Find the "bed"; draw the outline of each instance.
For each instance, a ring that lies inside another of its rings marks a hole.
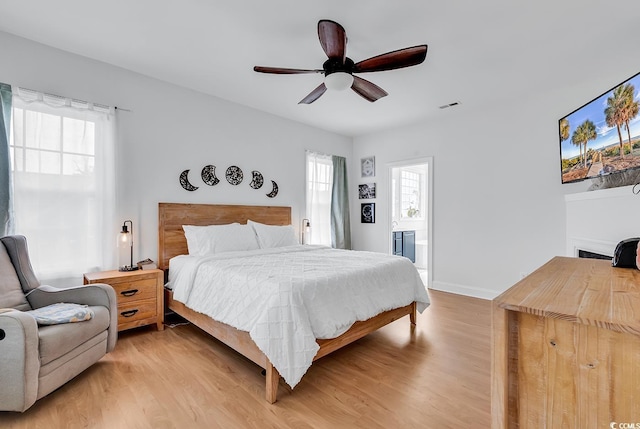
[[[251,221],[266,225],[283,226],[291,224],[291,207],[166,203],[159,203],[159,267],[167,273],[173,260],[173,266],[177,268],[177,262],[180,258],[187,259],[188,248],[183,225],[203,226],[208,225],[226,225],[234,223],[246,224]],[[190,307],[197,307],[193,302],[188,306],[182,290],[165,288],[165,305],[171,310],[249,359],[265,370],[266,376],[265,398],[270,404],[276,401],[280,375],[276,367],[280,363],[276,358],[275,366],[263,351],[265,347],[248,331],[240,329],[214,319],[201,309],[197,311]],[[314,361],[404,316],[409,315],[412,329],[415,325],[418,310],[422,311],[428,304],[428,297],[423,289],[424,295],[416,294],[419,298],[408,304],[393,308],[354,323],[345,331],[336,337],[319,339],[314,338],[314,347],[311,361]],[[328,249],[316,249],[312,246],[292,246],[284,252],[286,256],[271,256],[270,253],[281,253],[278,249],[249,251],[247,258],[300,258],[330,252]],[[223,264],[232,257],[215,256],[204,258],[197,264]],[[348,252],[356,256],[363,252]],[[283,373],[287,382],[287,373]]]

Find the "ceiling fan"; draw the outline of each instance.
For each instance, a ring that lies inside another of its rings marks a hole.
[[[336,22],[329,20],[319,20],[318,25],[318,34],[321,45],[328,58],[321,69],[301,69],[255,66],[254,71],[263,73],[280,74],[324,73],[325,81],[299,102],[299,104],[311,104],[326,92],[327,88],[339,90],[349,88],[367,100],[373,102],[389,94],[373,83],[354,75],[354,73],[363,73],[392,70],[417,65],[425,61],[427,50],[427,45],[420,45],[390,52],[375,56],[356,63],[346,56],[347,35],[344,28]]]

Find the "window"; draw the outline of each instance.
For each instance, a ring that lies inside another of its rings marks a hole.
[[[400,174],[401,176],[401,186],[400,190],[401,194],[401,216],[410,218],[419,217],[421,209],[421,191],[420,187],[421,179],[421,175],[415,172],[406,170],[401,170]]]
[[[41,281],[78,277],[84,272],[115,266],[115,234],[118,228],[114,224],[115,185],[113,157],[114,150],[113,133],[115,119],[110,110],[62,98],[49,96],[20,89],[13,97],[13,123],[10,139],[10,149],[14,199],[15,233],[26,235],[33,267]]]
[[[78,119],[48,114],[26,109],[13,108],[14,123],[14,132],[10,147],[12,163],[12,171],[22,173],[31,173],[48,175],[52,178],[56,176],[93,175],[95,161],[95,123]]]
[[[393,219],[399,220],[420,219],[424,218],[425,203],[422,200],[423,191],[426,184],[426,174],[421,168],[403,168],[394,169],[391,185],[393,194],[392,203],[392,207]]]
[[[311,236],[309,240],[309,244],[320,244],[331,246],[331,200],[333,181],[333,171],[332,156],[307,151],[306,155],[307,159],[307,166],[306,209],[307,216],[311,221]]]

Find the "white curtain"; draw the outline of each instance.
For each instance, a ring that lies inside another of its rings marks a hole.
[[[15,233],[27,236],[31,261],[37,276],[43,282],[55,284],[64,279],[81,279],[82,273],[116,267],[115,237],[118,231],[115,216],[115,109],[19,88],[13,88],[13,122],[11,144],[15,223]]]
[[[333,181],[333,173],[332,156],[314,152],[306,151],[307,164],[306,217],[310,219],[311,229],[309,244],[320,244],[331,246],[331,200]]]

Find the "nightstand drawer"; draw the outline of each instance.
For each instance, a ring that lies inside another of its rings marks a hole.
[[[162,270],[152,269],[123,272],[114,270],[88,273],[84,274],[84,284],[103,283],[111,285],[115,292],[117,301],[118,325],[118,331],[121,331],[146,325],[155,324],[158,330],[163,330],[164,308],[163,284],[164,274]]]
[[[127,304],[118,304],[118,325],[127,324],[141,320],[156,317],[157,315],[157,307],[155,299],[151,299],[147,300],[143,300],[134,302]]]
[[[156,279],[145,279],[136,281],[117,283],[113,283],[112,286],[116,293],[118,305],[125,304],[134,301],[149,299],[155,299],[157,294],[156,285]]]

